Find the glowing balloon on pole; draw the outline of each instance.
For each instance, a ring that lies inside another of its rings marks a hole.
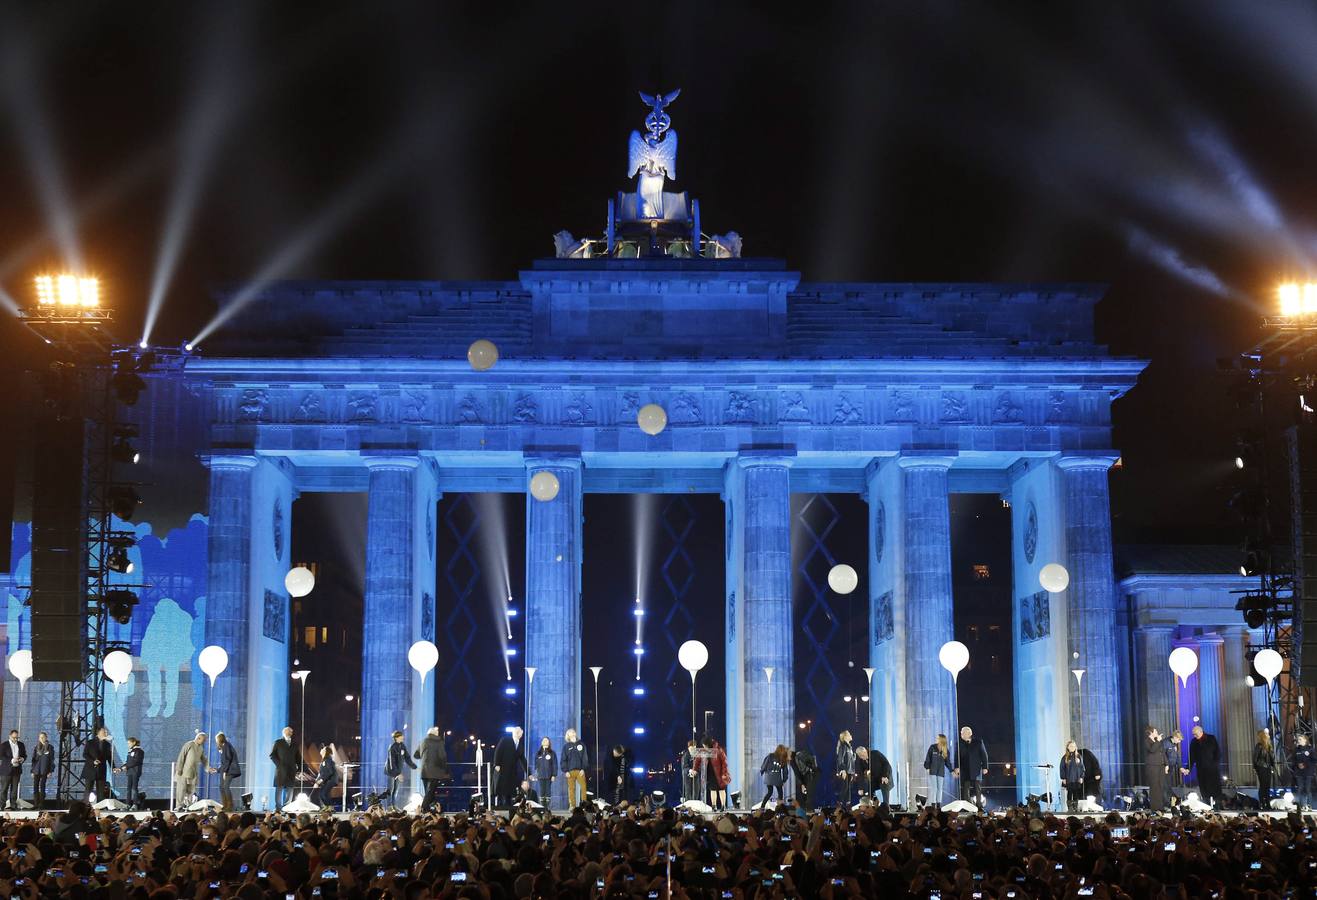
[[[688,640],[680,646],[678,653],[679,662],[685,670],[691,673],[692,677],[706,665],[708,660],[708,651],[706,646],[698,640]]]
[[[953,640],[943,644],[939,651],[938,658],[940,663],[953,677],[953,682],[957,681],[959,672],[967,666],[969,659],[969,652],[967,647],[961,642]]]
[[[423,688],[427,674],[435,668],[439,657],[437,646],[428,640],[421,640],[412,644],[408,652],[408,661],[412,668],[420,674]]]
[[[1269,687],[1283,669],[1284,660],[1280,653],[1270,648],[1264,648],[1257,653],[1254,659],[1254,667],[1266,680]]]
[[[1180,679],[1183,686],[1187,687],[1187,678],[1198,669],[1198,655],[1188,647],[1176,647],[1169,655],[1168,662],[1171,669]]]
[[[217,645],[209,645],[201,650],[198,656],[198,662],[201,669],[209,678],[211,687],[215,686],[216,677],[227,669],[229,659],[227,652],[221,647]]]
[[[766,677],[767,682],[770,683],[772,682],[772,677],[776,667],[763,667]]]
[[[120,685],[127,683],[132,671],[133,665],[131,656],[123,650],[115,650],[107,653],[102,662],[102,669],[107,678],[113,683],[116,691]]]
[[[844,595],[853,592],[858,585],[858,576],[854,568],[846,564],[839,564],[832,567],[828,574],[828,585],[835,593]]]
[[[641,430],[651,436],[656,435],[663,431],[667,423],[667,415],[665,409],[660,405],[651,403],[640,408],[637,415],[637,423]]]
[[[558,478],[550,471],[538,471],[530,480],[530,492],[533,498],[542,502],[552,501],[559,494],[560,486]]]
[[[11,675],[20,681],[21,686],[25,687],[28,680],[32,678],[33,670],[32,654],[30,650],[20,650],[10,654],[8,661],[8,668]]]
[[[485,339],[478,339],[469,346],[467,355],[470,366],[476,371],[485,371],[491,368],[497,363],[499,356],[498,349],[494,343]]]
[[[1070,578],[1069,574],[1065,567],[1058,563],[1049,563],[1040,569],[1039,578],[1041,586],[1050,593],[1058,593],[1064,591],[1068,586]]]
[[[303,566],[298,566],[289,570],[285,577],[285,586],[290,596],[299,598],[309,595],[315,586],[315,576],[311,570]]]

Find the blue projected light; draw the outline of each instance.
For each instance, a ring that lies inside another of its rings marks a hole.
[[[506,686],[503,692],[507,695],[515,695],[517,691],[515,686]]]
[[[641,766],[635,766],[630,769],[633,774],[638,774],[642,775],[645,774],[645,769]]]
[[[641,735],[645,734],[645,726],[635,726],[633,729],[633,733],[637,735]]]
[[[503,729],[505,733],[511,733],[515,726],[511,725],[506,725]]]
[[[517,652],[516,648],[512,647],[508,647],[506,651],[506,656],[516,656]]]
[[[633,610],[633,615],[638,616],[643,616],[645,613],[642,608],[637,608]]]
[[[637,655],[643,655],[645,651],[643,647],[634,647],[633,653]]]
[[[638,686],[633,688],[633,695],[637,696],[641,696],[645,695],[645,688],[642,686]]]
[[[516,617],[518,613],[515,608],[509,608],[506,612],[507,617]]]

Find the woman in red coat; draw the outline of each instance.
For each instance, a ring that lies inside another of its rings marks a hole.
[[[710,787],[712,804],[717,811],[724,811],[726,807],[726,789],[731,780],[726,753],[716,740],[706,739],[706,746],[715,752],[711,760],[711,771],[712,777]]]

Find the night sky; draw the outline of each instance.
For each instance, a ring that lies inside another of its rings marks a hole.
[[[743,3],[459,4],[50,3],[0,5],[0,289],[27,303],[31,275],[77,254],[104,279],[125,340],[139,339],[152,292],[163,298],[152,340],[176,346],[210,318],[210,288],[261,273],[309,278],[506,279],[551,249],[554,231],[601,232],[606,198],[623,186],[626,138],[646,112],[634,92],[683,88],[670,112],[681,139],[679,186],[700,198],[707,231],[740,231],[748,255],[783,256],[809,280],[1096,281],[1111,285],[1098,311],[1099,336],[1117,353],[1152,360],[1140,386],[1116,407],[1116,440],[1125,460],[1113,483],[1118,540],[1233,540],[1223,518],[1225,465],[1234,437],[1214,361],[1248,347],[1279,278],[1305,274],[1316,246],[1317,12],[1309,3],[1074,4],[1043,19],[1015,4],[812,3],[775,18]],[[8,315],[0,317],[7,366],[32,364],[36,343]]]

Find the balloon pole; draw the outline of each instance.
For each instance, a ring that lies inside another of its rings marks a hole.
[[[691,670],[692,690],[691,715],[691,733],[693,739],[696,734],[696,684],[697,670]]]

